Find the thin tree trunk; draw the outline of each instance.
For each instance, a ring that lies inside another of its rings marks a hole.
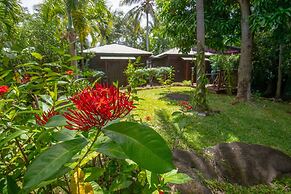
[[[240,62],[238,70],[238,83],[237,100],[240,101],[247,101],[250,99],[251,95],[251,84],[252,62],[252,35],[250,29],[250,23],[249,18],[251,13],[250,10],[250,0],[239,0],[241,11],[241,43],[241,53]]]
[[[277,85],[275,98],[278,99],[280,99],[281,95],[281,91],[282,79],[282,69],[283,53],[283,48],[282,44],[280,44],[279,49],[279,57],[278,70],[278,74]]]
[[[204,15],[204,1],[202,0],[197,0],[196,2],[197,22],[197,84],[196,91],[197,89],[196,96],[196,109],[199,111],[203,112],[207,110],[208,108],[206,102],[206,97],[205,78],[206,80],[205,73],[205,52],[204,54],[205,46],[205,36]]]
[[[83,41],[81,38],[80,45],[81,53],[81,57],[83,57],[81,60],[81,66],[80,67],[81,71],[82,71],[85,65],[84,60],[84,51],[83,53],[84,47]]]
[[[71,57],[73,57],[77,56],[76,43],[76,34],[73,27],[73,22],[72,13],[70,9],[71,8],[67,8],[68,20],[68,29],[67,27],[68,38],[70,53]],[[77,62],[76,60],[72,60],[71,63],[72,66],[76,67],[77,70]]]
[[[149,14],[147,9],[146,11],[146,48],[148,52],[149,50]]]

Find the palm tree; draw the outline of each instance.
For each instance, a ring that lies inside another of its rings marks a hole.
[[[196,3],[196,9],[197,19],[196,17],[197,23],[197,73],[196,102],[196,109],[203,112],[207,110],[208,108],[206,101],[205,74],[205,52],[204,54],[205,48],[205,33],[204,12],[204,0],[197,0]]]
[[[144,15],[145,13],[146,19],[146,47],[147,51],[149,51],[150,41],[149,43],[150,20],[149,20],[151,15],[152,18],[154,18],[154,0],[121,0],[121,5],[129,5],[138,4],[130,10],[126,15],[126,17],[132,17],[136,19],[134,20],[140,21],[141,19]]]
[[[64,1],[56,0],[46,0],[46,1],[42,9],[49,18],[47,19],[56,19],[60,21],[60,23],[67,23],[67,37],[70,47],[70,53],[72,57],[77,55],[76,43],[79,40],[81,47],[81,54],[84,47],[84,44],[88,35],[91,35],[94,44],[108,34],[110,29],[110,18],[111,18],[109,10],[107,8],[104,0],[94,1],[96,0],[62,0]],[[70,64],[77,67],[77,63],[74,59]]]

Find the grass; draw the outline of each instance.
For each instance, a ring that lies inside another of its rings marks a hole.
[[[246,103],[241,103],[234,105],[231,104],[235,97],[224,95],[208,94],[208,103],[211,109],[221,111],[213,116],[201,117],[193,115],[190,119],[191,124],[184,133],[183,142],[181,146],[185,146],[192,149],[198,150],[224,142],[232,142],[236,141],[250,143],[266,145],[280,150],[291,155],[291,104],[285,103],[279,103],[268,100],[258,98]],[[135,112],[141,120],[145,120],[157,130],[166,139],[172,139],[165,131],[160,130],[161,127],[157,121],[156,111],[163,109],[169,115],[180,109],[177,100],[170,99],[165,96],[170,94],[187,95],[191,95],[191,88],[185,87],[173,87],[169,88],[162,88],[138,91],[138,95],[141,99]],[[248,188],[234,187],[238,193],[280,193],[277,189],[285,186],[279,183],[275,188],[267,186],[251,188],[259,192],[254,192]],[[230,189],[228,193],[233,193]],[[232,189],[232,187],[227,187]]]

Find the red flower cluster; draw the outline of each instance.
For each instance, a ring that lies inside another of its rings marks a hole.
[[[8,92],[9,91],[9,87],[5,85],[4,86],[0,86],[0,96]]]
[[[133,103],[129,98],[131,96],[119,91],[119,89],[113,86],[104,86],[100,84],[96,84],[95,87],[85,89],[81,92],[75,95],[71,98],[72,102],[76,105],[77,110],[69,109],[69,112],[65,113],[64,116],[67,120],[68,125],[65,127],[70,130],[78,130],[87,131],[93,127],[101,128],[101,127],[105,126],[108,122],[125,116],[134,108]]]
[[[68,75],[73,75],[74,72],[71,70],[67,70],[65,73]]]
[[[42,126],[46,125],[46,124],[49,120],[51,118],[54,116],[60,114],[53,109],[55,108],[53,108],[47,112],[44,112],[41,116],[39,115],[35,115],[36,121],[38,125]]]
[[[194,108],[188,103],[190,102],[184,101],[181,101],[179,102],[180,106],[183,106],[181,107],[187,111],[191,110]]]

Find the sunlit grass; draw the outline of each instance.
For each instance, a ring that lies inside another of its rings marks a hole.
[[[278,103],[267,100],[259,99],[255,99],[250,102],[231,105],[235,97],[224,95],[208,94],[208,101],[210,108],[221,112],[212,116],[202,117],[193,116],[191,120],[192,125],[185,134],[185,137],[188,141],[188,147],[196,149],[200,149],[220,143],[225,142],[230,142],[239,141],[249,143],[254,143],[266,145],[274,147],[291,154],[291,114],[287,112],[291,110],[291,105],[286,103]],[[153,118],[151,122],[152,125],[156,125],[155,120],[155,111],[158,110],[163,109],[170,114],[180,109],[179,105],[175,101],[165,98],[165,95],[169,93],[177,93],[190,94],[191,88],[185,87],[172,87],[170,88],[164,88],[144,90],[138,91],[138,96],[143,99],[140,100],[135,113],[142,119],[149,117]]]
[[[221,112],[212,116],[200,117],[193,115],[191,118],[191,127],[189,127],[184,135],[182,145],[198,151],[204,148],[224,142],[237,142],[235,141],[250,143],[266,145],[280,150],[291,155],[291,113],[291,104],[283,103],[278,103],[262,99],[255,99],[250,102],[231,105],[235,97],[224,95],[208,94],[208,102],[211,108]],[[167,140],[172,138],[164,131],[160,131],[159,126],[156,121],[155,111],[163,109],[170,115],[175,111],[179,110],[179,106],[176,101],[165,98],[165,94],[174,93],[190,94],[191,88],[183,87],[173,87],[169,88],[164,88],[144,90],[138,91],[138,96],[142,99],[134,113],[145,122],[145,117],[150,118],[147,122],[151,125]],[[207,184],[214,192],[233,193],[245,193],[249,194],[256,193],[290,193],[290,184],[291,178],[284,181],[276,182],[271,185],[260,185],[252,187],[246,187],[218,182],[207,182]]]

